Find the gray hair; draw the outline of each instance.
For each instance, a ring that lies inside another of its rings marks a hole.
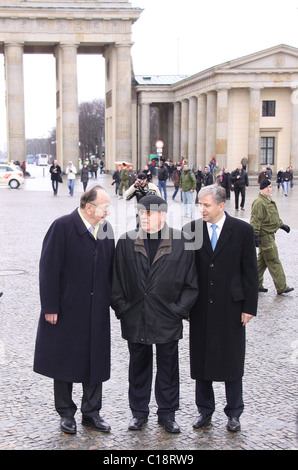
[[[83,193],[80,199],[80,208],[83,209],[85,208],[87,203],[92,203],[96,200],[98,195],[98,191],[101,190],[107,192],[101,185],[95,185]]]
[[[198,198],[203,197],[210,194],[212,195],[217,205],[218,204],[219,204],[226,201],[226,190],[218,184],[213,184],[204,187],[200,190],[198,196],[200,197]]]

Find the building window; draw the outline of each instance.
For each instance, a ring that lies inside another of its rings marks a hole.
[[[261,159],[260,164],[263,165],[268,165],[266,164],[274,165],[275,144],[275,137],[261,137]]]
[[[276,113],[276,101],[263,101],[262,104],[262,116],[265,117],[274,117]]]

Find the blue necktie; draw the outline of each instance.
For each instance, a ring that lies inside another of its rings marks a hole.
[[[213,224],[211,226],[213,231],[212,233],[211,242],[212,248],[214,252],[217,242],[217,235],[216,231],[217,225]]]

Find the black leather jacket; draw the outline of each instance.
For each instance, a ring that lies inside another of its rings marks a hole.
[[[165,343],[182,338],[183,325],[182,320],[188,318],[190,310],[196,300],[198,293],[198,281],[194,258],[194,251],[185,250],[185,235],[180,231],[170,228],[166,225],[164,229],[168,236],[162,238],[151,267],[149,261],[143,237],[144,232],[132,231],[125,234],[118,241],[114,263],[114,268],[112,294],[112,306],[116,315],[121,321],[122,337],[128,341],[145,344]]]

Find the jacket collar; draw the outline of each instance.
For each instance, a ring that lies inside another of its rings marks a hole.
[[[172,252],[172,230],[166,223],[162,229],[161,240],[157,252],[154,259],[153,263],[159,259],[163,256]],[[148,257],[144,241],[147,235],[141,228],[134,244],[134,251],[142,254],[146,257]]]
[[[203,224],[203,247],[207,250],[211,257],[216,256],[223,248],[226,244],[230,238],[232,234],[232,217],[225,213],[226,215],[226,219],[222,228],[221,233],[214,251],[212,249],[210,238],[208,233],[207,224],[205,221]]]
[[[88,230],[86,225],[82,219],[77,208],[71,214],[71,215],[73,219],[74,223],[79,235],[83,235],[86,231],[87,232],[92,236]],[[98,232],[102,231],[105,232],[107,231],[107,223],[105,220],[104,224],[100,225],[99,228]]]

